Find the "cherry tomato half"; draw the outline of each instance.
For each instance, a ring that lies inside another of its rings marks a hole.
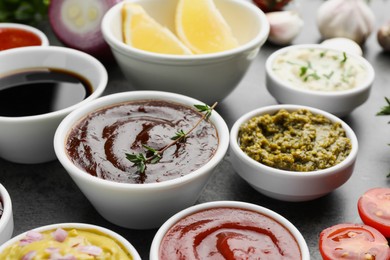
[[[386,238],[377,230],[367,225],[351,224],[337,224],[322,231],[320,235],[319,246],[320,252],[324,260],[346,259],[363,260],[375,259],[376,260],[390,260],[390,250]]]
[[[359,198],[358,203],[358,210],[360,217],[365,224],[371,226],[375,228],[382,233],[385,237],[390,238],[390,188],[374,188],[367,191]]]

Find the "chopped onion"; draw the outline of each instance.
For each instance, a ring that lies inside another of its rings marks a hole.
[[[30,251],[21,258],[21,260],[32,260],[36,254],[37,252],[35,250],[31,250],[33,251]]]
[[[69,47],[83,51],[92,55],[101,60],[107,60],[112,58],[112,54],[108,45],[103,38],[101,31],[101,22],[103,17],[107,10],[117,3],[121,2],[121,0],[51,0],[49,7],[49,17],[51,26],[55,34],[63,44]]]
[[[67,231],[64,230],[60,228],[56,229],[52,234],[53,237],[56,241],[61,242],[65,241],[65,239],[66,239],[68,235]]]
[[[95,256],[97,256],[101,254],[102,254],[103,250],[99,247],[91,245],[87,246],[79,246],[78,249],[80,252]]]

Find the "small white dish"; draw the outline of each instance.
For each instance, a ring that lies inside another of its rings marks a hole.
[[[214,169],[222,160],[228,148],[229,140],[229,131],[224,119],[214,110],[209,119],[214,126],[218,134],[219,144],[212,158],[196,170],[178,178],[158,182],[146,183],[121,183],[96,177],[75,165],[70,158],[65,146],[70,131],[77,122],[92,112],[124,102],[142,100],[158,100],[172,102],[191,107],[195,104],[202,104],[203,102],[186,96],[173,93],[157,91],[134,91],[113,94],[102,97],[79,108],[71,113],[61,122],[54,136],[54,146],[57,157],[70,176],[99,213],[110,222],[123,227],[135,229],[149,229],[158,227],[173,214],[185,208],[194,204],[212,174]],[[109,125],[118,125],[115,122]]]
[[[216,5],[231,28],[240,45],[236,48],[216,53],[196,55],[177,55],[161,54],[144,51],[125,44],[122,39],[122,18],[121,11],[123,2],[112,7],[105,15],[102,22],[102,32],[126,78],[133,83],[134,88],[141,90],[155,90],[179,93],[210,103],[223,100],[239,83],[256,57],[260,48],[267,39],[269,31],[269,24],[263,12],[253,4],[239,0],[215,0]],[[178,0],[129,0],[140,5],[161,24],[174,31],[174,17]]]
[[[339,117],[343,117],[348,115],[356,108],[361,105],[368,99],[375,77],[375,73],[371,64],[364,58],[358,54],[350,53],[346,53],[346,59],[353,61],[360,67],[362,67],[366,75],[361,79],[352,80],[349,82],[356,82],[354,87],[347,89],[333,90],[311,89],[303,87],[306,83],[306,79],[313,86],[322,82],[326,82],[326,78],[332,78],[333,82],[328,79],[329,83],[325,83],[333,88],[337,84],[342,84],[343,80],[335,79],[338,69],[328,70],[326,75],[314,69],[311,73],[309,68],[313,62],[310,59],[306,61],[306,57],[303,53],[304,60],[291,60],[287,61],[290,70],[283,75],[295,75],[288,79],[283,79],[275,71],[275,60],[287,53],[291,53],[304,50],[313,51],[318,51],[322,53],[335,53],[338,57],[341,64],[345,52],[319,44],[301,44],[285,47],[280,49],[271,54],[267,59],[266,64],[266,87],[269,92],[279,103],[303,105],[318,108],[333,114]],[[319,80],[307,76],[317,74]],[[358,76],[364,73],[357,73]]]
[[[255,109],[241,116],[234,124],[230,132],[230,146],[231,164],[237,174],[243,178],[246,182],[259,192],[269,197],[284,201],[307,201],[319,198],[331,192],[342,185],[351,177],[357,157],[358,147],[357,137],[353,131],[347,124],[337,117],[327,112],[315,108],[297,105],[274,105]],[[306,172],[283,170],[271,167],[261,163],[253,159],[244,152],[240,147],[238,138],[241,125],[254,117],[267,114],[271,115],[282,109],[289,111],[295,111],[302,108],[306,109],[315,114],[322,115],[334,122],[339,122],[344,130],[351,143],[351,150],[348,156],[341,162],[329,168]]]
[[[1,214],[0,221],[0,245],[4,243],[9,240],[12,236],[14,228],[13,213],[12,206],[12,202],[10,196],[8,192],[2,184],[0,184],[0,199],[2,203],[3,209],[2,216]]]
[[[295,240],[299,249],[301,256],[300,260],[309,260],[310,256],[308,247],[304,238],[298,229],[288,220],[279,214],[266,208],[250,203],[235,201],[214,201],[200,204],[187,208],[177,213],[167,220],[159,229],[155,235],[150,250],[150,260],[161,260],[160,251],[162,242],[168,231],[172,230],[173,226],[181,220],[199,212],[223,208],[243,210],[247,210],[266,217],[279,224],[290,233]],[[213,248],[217,236],[232,233],[237,234],[239,242],[235,242],[235,236],[231,237],[233,245],[241,245],[243,248],[251,239],[246,240],[245,232],[240,238],[241,233],[240,228],[235,228],[234,225],[246,223],[249,227],[253,220],[249,217],[246,221],[241,219],[237,224],[237,219],[230,219],[218,220],[211,226],[207,226],[207,232],[204,226],[208,222],[212,222],[216,218],[209,217],[208,220],[189,222],[181,226],[176,226],[177,229],[183,231],[183,235],[182,239],[183,243],[190,244],[188,249],[184,246],[180,249],[187,249],[192,252],[196,251],[195,247],[213,240],[213,242],[207,244],[207,250],[213,249],[214,254],[220,254],[218,248]],[[274,232],[273,227],[265,226],[266,221],[256,223],[256,228],[267,230],[269,234],[263,234],[263,245],[272,237],[269,233]],[[180,252],[175,252],[177,256],[173,255],[169,259],[180,259]],[[190,237],[185,236],[192,232],[196,238]],[[198,230],[202,235],[196,236]],[[254,252],[257,248],[253,248],[250,253]],[[280,232],[276,237],[281,238]],[[229,238],[225,241],[228,245]],[[257,231],[252,230],[254,235]],[[222,246],[223,242],[217,243]],[[225,244],[225,249],[229,246]],[[246,227],[242,227],[244,231]],[[273,250],[269,248],[271,252]],[[255,255],[249,255],[252,257]]]
[[[49,41],[46,35],[40,30],[32,26],[24,24],[16,23],[0,23],[0,33],[1,35],[1,31],[5,29],[13,29],[22,30],[35,35],[39,38],[41,43],[40,46],[47,46],[49,45]],[[13,48],[28,47],[26,46],[20,46],[18,47],[11,47]],[[19,45],[21,44],[19,43],[18,43]]]
[[[113,250],[104,248],[105,245],[95,244],[99,242],[98,235],[102,235],[106,239],[110,239],[121,248],[123,249],[124,254],[129,255],[129,259],[137,260],[141,260],[141,259],[137,251],[130,242],[120,235],[106,228],[90,224],[78,223],[59,223],[39,227],[25,232],[14,237],[2,245],[0,247],[0,255],[13,245],[22,241],[28,245],[30,243],[39,242],[39,232],[55,232],[58,228],[68,232],[73,229],[82,231],[91,232],[97,236],[88,241],[90,244],[86,246],[82,246],[86,249],[79,249],[82,250],[86,250],[96,253],[96,247],[102,248],[102,252],[107,251],[111,254],[118,254],[118,249]],[[61,253],[66,253],[66,246],[76,242],[69,242],[61,247],[65,252],[58,253],[53,245],[56,243],[63,243],[57,240],[55,243],[47,244],[53,254],[60,253],[56,257],[64,257]],[[56,235],[60,239],[65,239],[70,235],[64,236],[63,234],[59,235],[52,234],[53,238],[51,239],[56,240]],[[44,250],[44,244],[42,242],[35,250]],[[113,259],[119,259],[117,255],[112,255]],[[28,255],[31,252],[23,252]],[[54,258],[58,260],[63,258]],[[62,242],[67,242],[67,239]],[[46,252],[50,254],[50,251]],[[25,259],[31,259],[26,257]]]
[[[30,164],[47,162],[56,159],[53,144],[53,139],[55,131],[58,125],[65,116],[73,110],[86,103],[100,96],[106,88],[108,77],[106,69],[97,59],[83,52],[68,48],[49,46],[35,46],[29,47],[18,48],[0,52],[0,74],[5,75],[27,70],[33,70],[37,68],[52,68],[76,73],[88,80],[92,87],[92,93],[83,100],[75,104],[59,110],[47,113],[28,116],[0,116],[0,124],[2,128],[0,132],[0,157],[12,162]],[[23,107],[24,103],[19,105]]]

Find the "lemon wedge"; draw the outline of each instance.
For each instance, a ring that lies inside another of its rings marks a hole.
[[[131,3],[124,3],[122,10],[122,20],[123,38],[125,43],[139,49],[147,51],[165,54],[191,54],[191,51],[167,28],[161,25],[146,13],[144,9],[140,5]]]
[[[233,35],[231,29],[217,8],[212,0],[179,0],[177,7],[175,19],[176,33],[180,40],[196,54],[213,53],[231,49],[238,46],[238,41]]]

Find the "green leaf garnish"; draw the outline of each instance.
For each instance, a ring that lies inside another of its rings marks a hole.
[[[387,103],[387,106],[382,107],[381,110],[382,111],[380,111],[375,115],[390,115],[390,98],[389,100],[386,96],[385,99]]]
[[[308,69],[308,67],[306,67],[302,66],[301,68],[300,66],[300,77],[303,77],[306,73]]]
[[[175,134],[176,135],[172,137],[171,140],[177,140],[183,138],[187,137],[186,136],[186,133],[182,130],[177,131]]]
[[[333,76],[334,72],[335,71],[332,71],[328,74],[323,74],[323,76],[327,78],[328,79],[329,79]]]
[[[136,154],[132,154],[126,153],[126,158],[131,162],[137,167],[139,172],[142,173],[144,173],[146,168],[146,160],[147,160],[143,154],[142,153]]]
[[[343,58],[340,63],[341,63],[341,65],[345,64],[346,60],[347,62],[347,57],[346,52],[343,52]]]

